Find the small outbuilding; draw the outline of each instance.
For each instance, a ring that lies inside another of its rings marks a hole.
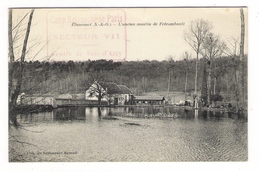
[[[50,95],[40,94],[27,94],[23,93],[19,95],[17,100],[17,104],[20,105],[50,105],[54,107],[56,107],[56,104],[54,96]]]
[[[134,103],[138,105],[164,105],[165,103],[165,98],[162,96],[135,96],[134,99]]]

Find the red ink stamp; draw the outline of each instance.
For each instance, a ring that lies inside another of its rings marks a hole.
[[[48,40],[47,49],[47,55],[50,56],[51,55],[53,59],[58,60],[68,60],[72,59],[83,60],[95,60],[99,59],[118,60],[124,60],[127,55],[127,41],[126,26],[119,26],[119,23],[125,23],[126,19],[126,15],[124,11],[120,9],[105,9],[68,9],[50,10],[47,14],[46,20],[47,42]]]

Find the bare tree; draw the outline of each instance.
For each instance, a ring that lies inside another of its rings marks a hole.
[[[93,97],[94,96],[98,98],[98,104],[101,105],[102,101],[101,101],[104,96],[107,95],[106,89],[105,91],[104,88],[100,85],[98,81],[95,81],[91,86],[89,90],[89,97]]]
[[[216,90],[217,84],[218,79],[220,78],[221,74],[225,72],[227,67],[226,67],[224,63],[223,65],[223,61],[222,63],[221,60],[220,61],[221,64],[217,64],[216,59],[214,59],[214,67],[213,72],[214,78],[213,93],[215,95],[217,94]],[[222,59],[220,56],[219,59],[221,59]]]
[[[245,33],[245,29],[244,12],[242,7],[240,10],[241,26],[241,35],[240,44],[240,48],[239,61],[240,59],[239,66],[239,79],[238,77],[239,91],[240,95],[239,96],[239,101],[240,107],[245,107],[245,99],[244,80],[244,69],[243,65],[244,55],[244,43]]]
[[[238,46],[239,42],[239,38],[231,37],[231,38],[227,40],[227,45],[225,54],[229,56],[235,57],[238,56],[239,52]]]
[[[216,58],[221,57],[226,48],[226,44],[220,41],[218,36],[216,36],[212,33],[209,33],[205,39],[205,40],[202,47],[203,47],[204,52],[203,50],[201,53],[207,60],[208,70],[207,75],[208,73],[207,82],[207,102],[209,106],[211,103],[211,84],[212,66],[212,61]]]
[[[185,64],[185,83],[184,87],[185,95],[185,102],[187,99],[187,88],[188,76],[188,72],[190,68],[189,63],[189,59],[191,58],[191,54],[186,51],[185,52],[183,55],[183,57]]]
[[[172,101],[171,100],[170,93],[171,84],[172,80],[172,70],[173,70],[175,66],[174,61],[172,56],[171,55],[168,59],[168,63],[169,62],[167,67],[168,71],[168,83],[167,94],[168,102]]]
[[[90,93],[89,91],[89,96],[92,97],[94,96],[98,98],[98,104],[101,105],[102,103],[102,99],[106,94],[107,96],[107,93],[105,89],[104,91],[105,87],[104,89],[100,84],[100,82],[104,81],[104,75],[102,70],[100,71],[94,71],[92,68],[90,71],[90,80],[88,81],[89,83],[93,82],[93,83],[90,87],[89,89]]]
[[[13,20],[12,13],[12,9],[10,9],[9,12],[8,30],[9,46],[9,59],[10,63],[9,68],[9,98],[10,96],[9,103],[9,108],[10,110],[9,115],[9,119],[16,125],[17,125],[16,120],[16,114],[12,111],[15,109],[16,103],[18,96],[20,93],[22,84],[24,67],[25,57],[26,57],[27,45],[30,33],[31,25],[34,12],[34,9],[31,10],[28,21],[26,29],[25,34],[24,40],[22,44],[22,50],[21,54],[19,58],[20,62],[19,63],[19,76],[16,83],[15,87],[12,91],[13,79],[13,74],[14,70],[13,65],[15,59],[14,50],[14,40],[12,32],[13,32],[13,28],[12,24]]]
[[[236,111],[237,111],[242,108],[244,108],[246,107],[246,103],[245,90],[246,92],[244,77],[245,73],[244,68],[244,49],[245,29],[245,24],[244,11],[242,7],[240,10],[241,29],[240,38],[234,38],[232,37],[229,41],[228,39],[229,46],[227,47],[227,51],[224,53],[227,55],[233,57],[233,66],[235,69],[233,76],[234,74],[234,82],[235,88],[234,86],[233,94],[236,100]],[[230,80],[227,80],[227,84],[230,83]],[[239,43],[239,47],[238,49],[238,45]],[[239,42],[240,39],[240,44]]]
[[[185,41],[187,42],[196,53],[196,63],[195,82],[195,104],[195,108],[197,108],[198,97],[197,93],[198,83],[197,84],[198,76],[198,63],[199,55],[201,52],[201,47],[204,41],[209,32],[212,28],[212,24],[205,20],[201,19],[198,19],[191,22],[189,26],[188,31],[185,31],[184,36]]]

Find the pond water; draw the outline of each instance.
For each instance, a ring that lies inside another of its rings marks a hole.
[[[11,127],[9,131],[9,161],[36,162],[97,162],[101,161],[110,162],[158,162],[195,161],[248,161],[248,147],[247,120],[235,114],[224,112],[214,112],[187,110],[182,108],[164,107],[123,107],[111,108],[105,107],[101,108],[93,107],[74,107],[72,108],[60,108],[56,109],[51,112],[46,112],[27,114],[18,114],[17,119],[21,126],[17,128]]]

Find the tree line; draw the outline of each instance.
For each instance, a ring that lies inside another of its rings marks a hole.
[[[187,80],[186,89],[186,93],[192,95],[194,92],[194,82],[196,63],[194,58],[175,61],[173,60],[156,61],[156,60],[114,62],[111,60],[81,61],[83,62],[65,61],[57,61],[53,62],[45,61],[34,61],[24,62],[23,81],[21,91],[27,94],[52,94],[75,93],[84,93],[95,80],[114,82],[121,85],[126,85],[133,90],[135,94],[140,95],[145,92],[163,91],[178,92],[185,92],[185,84]],[[205,68],[211,63],[212,67],[211,78],[211,87],[210,92],[214,95],[219,95],[228,101],[235,99],[234,94],[236,83],[234,79],[234,75],[239,66],[238,57],[219,57],[210,62],[208,60],[203,58],[198,61],[198,89],[203,99],[207,100],[206,92],[208,91],[207,86],[205,88],[205,80],[207,80],[209,70],[205,71]],[[243,70],[247,71],[247,59],[244,62],[245,69]],[[19,76],[19,72],[17,70],[15,77],[18,81]],[[19,62],[14,62],[14,66],[19,65]],[[245,79],[247,76],[245,72]]]

